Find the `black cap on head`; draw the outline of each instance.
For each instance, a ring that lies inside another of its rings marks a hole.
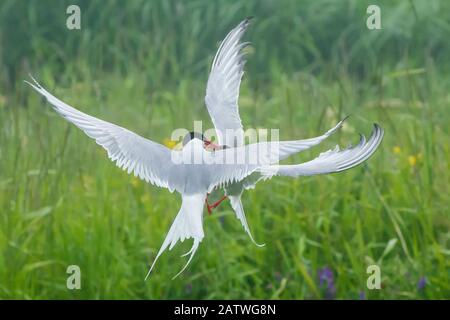
[[[190,132],[184,137],[183,142],[183,146],[184,146],[192,140],[192,139],[196,138],[202,141],[205,141],[205,138],[203,134],[195,132]]]

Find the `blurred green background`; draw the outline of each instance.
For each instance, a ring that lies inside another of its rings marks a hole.
[[[261,298],[266,299],[415,299],[450,299],[449,131],[450,83],[450,2],[445,0],[355,1],[308,0],[256,1],[167,1],[2,1],[0,5],[0,298],[61,299]],[[344,173],[296,179],[278,178],[262,183],[242,197],[247,218],[256,240],[267,245],[258,249],[249,240],[227,202],[204,220],[205,238],[188,270],[176,280],[170,280],[186,262],[178,256],[191,246],[188,240],[160,258],[149,281],[142,281],[179,208],[181,197],[132,178],[109,162],[104,151],[72,125],[62,120],[24,82],[30,72],[57,97],[92,115],[120,125],[161,143],[167,143],[173,128],[193,128],[193,120],[203,120],[212,127],[202,100],[212,57],[225,34],[247,16],[255,16],[245,40],[252,42],[240,95],[240,113],[247,128],[280,128],[281,139],[308,138],[323,133],[345,115],[352,114],[341,132],[319,146],[290,160],[291,164],[309,159],[337,144],[344,146],[358,140],[358,131],[369,135],[373,121],[385,128],[385,138],[378,152],[363,165]],[[66,267],[72,264],[80,265],[82,290],[66,289]],[[66,7],[77,3],[81,9],[81,30],[66,29]],[[373,263],[381,267],[382,290],[368,290],[366,268]],[[366,7],[370,4],[380,5],[382,30],[368,30]]]

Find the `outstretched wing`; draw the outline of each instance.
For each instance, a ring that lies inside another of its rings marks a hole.
[[[360,137],[360,141],[358,145],[341,150],[338,145],[334,150],[329,150],[321,154],[316,158],[310,161],[301,164],[293,165],[283,165],[271,166],[262,170],[261,174],[270,176],[275,175],[297,177],[338,172],[346,170],[356,166],[362,163],[374,154],[381,142],[384,134],[383,129],[378,125],[374,123],[374,129],[371,136],[368,141],[362,134]]]
[[[329,130],[323,135],[313,138],[301,140],[285,141],[272,141],[255,143],[233,148],[228,148],[221,150],[216,150],[212,155],[207,154],[209,165],[204,169],[210,174],[210,179],[213,183],[209,188],[214,188],[218,186],[226,186],[238,182],[246,185],[245,179],[253,173],[263,167],[277,164],[288,157],[320,143],[341,128],[346,118],[339,122],[336,126]]]
[[[343,171],[358,165],[369,158],[377,149],[382,140],[384,130],[375,123],[373,132],[368,142],[362,134],[360,142],[357,146],[340,151],[338,146],[335,150],[324,152],[317,158],[311,161],[296,165],[277,165],[278,161],[296,152],[296,148],[290,148],[288,152],[284,152],[282,146],[284,142],[279,142],[280,148],[273,142],[264,144],[260,143],[247,145],[242,147],[220,150],[209,156],[208,163],[204,169],[209,177],[210,185],[209,190],[218,187],[223,187],[240,181],[244,181],[254,173],[260,173],[263,178],[269,178],[275,175],[297,176],[322,174]],[[244,188],[250,188],[260,179],[255,176],[255,181]],[[302,150],[302,144],[298,142],[298,150]]]
[[[341,128],[344,122],[349,117],[347,116],[335,126],[322,135],[317,137],[300,140],[259,143],[259,153],[264,155],[264,152],[270,153],[269,159],[268,163],[272,165],[297,153],[308,149],[319,144],[333,134],[337,132],[337,130]],[[254,172],[244,179],[232,185],[231,188],[239,190],[239,194],[245,189],[253,189],[257,183],[262,179],[267,178],[258,172]]]
[[[326,139],[338,131],[342,126],[344,122],[348,117],[347,116],[332,128],[322,135],[320,136],[307,139],[300,140],[286,141],[269,142],[267,148],[269,150],[278,150],[278,154],[275,155],[277,162],[285,159],[292,155],[308,149],[314,146],[319,144]],[[276,148],[278,144],[278,149]]]
[[[117,166],[148,182],[160,187],[164,187],[174,191],[170,184],[170,174],[172,171],[171,150],[164,146],[144,138],[124,128],[96,118],[79,111],[60,100],[51,94],[46,90],[32,77],[34,83],[26,82],[45,98],[62,117],[74,124],[92,138],[107,151],[109,158],[117,164]]]
[[[250,18],[247,18],[231,31],[222,42],[214,58],[207,85],[205,100],[206,105],[216,130],[219,144],[231,147],[243,144],[243,128],[239,114],[238,99],[241,79],[244,72],[243,69],[245,62],[243,55],[242,50],[248,43],[241,43],[240,41],[249,24]]]

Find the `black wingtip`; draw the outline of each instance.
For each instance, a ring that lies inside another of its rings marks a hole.
[[[350,117],[348,116],[350,115],[346,116],[341,120],[340,120],[338,124],[339,128],[341,128],[346,120]]]
[[[382,127],[378,124],[377,123],[373,123],[374,130],[376,131],[383,132],[383,131]]]
[[[359,137],[360,142],[361,141],[365,140],[365,136],[361,133],[358,133]]]
[[[246,27],[250,24],[251,20],[255,17],[252,16],[250,16],[244,19],[246,20],[243,21],[243,25]]]
[[[379,124],[375,123],[374,124],[374,129],[377,130],[382,137],[381,138],[385,137],[384,136],[384,130]]]

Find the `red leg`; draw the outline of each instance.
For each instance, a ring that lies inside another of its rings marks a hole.
[[[205,203],[208,211],[209,216],[210,215],[212,214],[212,210],[219,206],[221,202],[228,198],[226,195],[221,198],[221,199],[214,203],[215,204],[210,205],[208,201],[208,195],[209,195],[208,193],[205,199]]]
[[[212,210],[213,209],[220,205],[220,203],[226,199],[227,199],[227,197],[225,194],[223,197],[212,205],[211,206]]]
[[[211,215],[212,211],[212,209],[210,205],[209,206],[208,197],[209,194],[208,194],[205,199],[205,203],[208,211],[208,214]]]

